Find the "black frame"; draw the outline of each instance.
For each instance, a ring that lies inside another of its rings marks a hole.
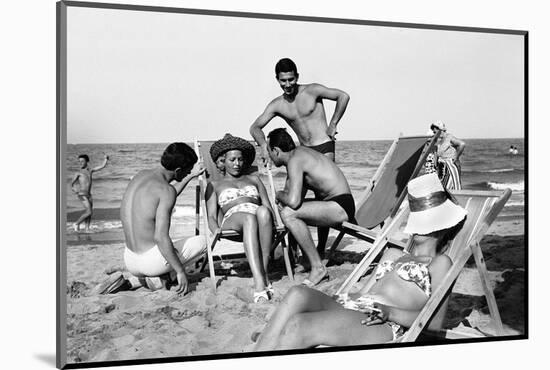
[[[67,268],[66,259],[65,228],[67,217],[65,206],[66,193],[63,185],[65,180],[65,147],[67,143],[66,117],[67,99],[66,88],[67,76],[66,72],[67,24],[67,7],[78,7],[102,9],[113,9],[134,11],[190,14],[230,17],[236,17],[322,23],[362,25],[482,33],[490,33],[520,35],[524,37],[524,113],[525,153],[529,152],[528,117],[529,98],[528,74],[528,31],[516,30],[409,23],[353,19],[347,19],[293,15],[211,10],[170,7],[71,1],[58,1],[56,5],[56,36],[57,40],[56,87],[56,119],[57,123],[56,162],[56,175],[57,179],[56,190],[57,201],[56,210],[57,245],[56,252],[56,367],[64,369],[166,363],[253,357],[352,351],[370,349],[452,344],[493,342],[528,339],[529,324],[528,319],[528,273],[525,274],[525,298],[524,303],[525,321],[525,332],[521,335],[501,337],[465,339],[456,339],[449,342],[435,341],[427,341],[419,343],[380,344],[279,351],[275,352],[221,354],[130,360],[74,363],[66,364],[66,323],[67,305],[65,292]],[[526,155],[524,164],[525,174],[524,208],[525,212],[525,231],[528,230],[529,199],[528,194],[528,159]],[[525,247],[525,268],[527,273],[529,268],[528,249],[528,233],[524,233]]]

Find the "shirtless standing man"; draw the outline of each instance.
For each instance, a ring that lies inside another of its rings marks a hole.
[[[104,161],[101,165],[94,168],[89,168],[88,164],[90,160],[87,154],[82,154],[78,156],[80,171],[75,174],[71,183],[71,189],[78,197],[84,206],[84,212],[77,220],[74,224],[74,228],[78,233],[81,222],[85,222],[85,228],[86,232],[90,232],[90,226],[93,213],[93,201],[91,193],[92,183],[92,174],[102,169],[106,166],[110,156],[104,154]],[[78,189],[74,188],[77,181],[79,185]]]
[[[194,166],[198,159],[193,149],[183,143],[172,143],[166,149],[161,158],[161,165],[153,169],[143,170],[133,177],[126,190],[121,203],[121,219],[126,242],[126,248],[124,254],[124,261],[127,269],[136,279],[130,278],[131,288],[142,285],[143,277],[158,277],[171,273],[176,275],[177,285],[176,292],[185,294],[188,290],[188,282],[184,266],[206,250],[206,244],[203,236],[196,236],[173,242],[169,234],[172,212],[178,196],[190,180],[201,174],[204,170],[195,170]],[[173,185],[169,184],[174,180],[178,182]]]
[[[277,192],[276,199],[282,207],[281,216],[284,223],[306,254],[311,264],[311,272],[303,284],[311,287],[317,284],[327,276],[327,271],[315,246],[308,226],[315,226],[326,227],[338,225],[346,221],[354,222],[355,208],[355,203],[346,179],[341,171],[330,159],[310,148],[303,146],[296,147],[290,135],[282,128],[278,128],[269,133],[269,154],[274,164],[278,167],[285,165],[287,172],[288,183],[284,190]],[[317,196],[317,200],[304,201],[302,194],[305,187],[313,190]]]
[[[264,134],[262,130],[274,117],[282,117],[296,134],[301,145],[308,147],[325,155],[333,161],[335,160],[335,142],[336,128],[346,109],[350,98],[348,94],[341,90],[332,88],[328,88],[320,84],[315,83],[300,85],[298,81],[299,75],[295,64],[291,59],[285,58],[278,61],[275,67],[276,78],[283,91],[282,95],[275,98],[268,104],[264,111],[255,121],[250,128],[250,133],[261,148],[261,155],[265,161],[268,157],[268,150]],[[318,251],[323,258],[328,235],[328,228],[319,228],[318,233]],[[336,101],[334,113],[328,126],[323,103],[323,98]]]

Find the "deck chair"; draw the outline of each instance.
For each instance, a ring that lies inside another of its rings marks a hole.
[[[490,226],[500,212],[511,195],[511,189],[500,191],[456,190],[451,192],[461,206],[467,209],[468,215],[462,228],[449,244],[445,253],[452,259],[453,265],[444,278],[443,283],[434,291],[414,322],[399,341],[404,342],[414,342],[435,314],[462,270],[469,258],[473,255],[481,280],[485,296],[487,300],[491,317],[495,324],[498,336],[503,334],[503,328],[495,297],[490,285],[486,266],[480,246],[480,242]],[[381,251],[384,244],[379,243],[371,256],[366,256],[357,266],[348,279],[339,289],[337,293],[346,293],[368,267],[376,255]],[[399,219],[395,219],[391,226],[379,238],[385,238],[399,228],[408,215],[408,205]],[[449,339],[472,337],[472,334],[462,334],[443,330],[437,333],[430,332],[430,334]]]
[[[394,218],[399,216],[398,212],[403,210],[402,204],[406,194],[406,187],[409,181],[418,175],[429,153],[435,151],[435,144],[440,134],[439,132],[432,136],[420,136],[400,137],[393,142],[366,189],[357,203],[355,218],[357,223],[346,222],[334,228],[340,231],[330,248],[329,260],[344,236],[348,234],[370,243],[376,242],[378,235],[384,231]],[[379,232],[371,230],[378,226],[382,227]]]
[[[197,197],[198,204],[197,210],[200,206],[200,210],[204,216],[203,219],[202,231],[207,239],[207,261],[209,268],[210,276],[213,283],[214,289],[216,289],[216,282],[213,258],[215,247],[221,239],[229,239],[242,241],[242,237],[237,231],[217,229],[213,235],[209,232],[207,221],[207,212],[205,195],[208,182],[220,177],[221,176],[216,167],[209,154],[209,149],[213,142],[211,141],[204,141],[200,142],[195,139],[195,151],[199,159],[199,161],[206,170],[205,174],[199,176],[198,196]],[[283,224],[274,201],[275,196],[271,171],[267,168],[267,173],[269,181],[268,192],[272,208],[275,214],[275,238],[272,246],[272,250],[280,244],[282,245],[286,271],[290,279],[294,281],[293,271],[285,238],[288,231]],[[258,171],[258,167],[253,165],[249,172],[253,173]],[[241,246],[239,255],[244,255],[244,250]],[[196,227],[199,233],[199,220],[198,217]]]

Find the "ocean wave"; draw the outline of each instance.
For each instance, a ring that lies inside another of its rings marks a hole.
[[[523,192],[524,190],[524,181],[519,181],[521,182],[513,183],[505,183],[489,182],[487,183],[489,187],[490,188],[496,190],[503,190],[508,188],[512,190],[514,192]]]
[[[181,206],[177,204],[173,211],[172,216],[176,218],[183,218],[192,217],[194,218],[196,213],[195,206],[191,206],[185,205]]]
[[[510,172],[514,171],[516,170],[512,168],[510,169],[500,169],[488,170],[487,172],[491,173],[495,173]]]
[[[92,233],[110,230],[122,229],[122,222],[118,220],[114,220],[104,221],[101,220],[97,221],[94,220],[90,226],[91,231]],[[73,226],[74,222],[67,222],[66,227],[68,232],[69,231],[74,231]],[[82,230],[83,226],[81,223],[81,228]]]
[[[511,207],[524,206],[524,201],[522,200],[518,200],[514,201],[508,201],[505,206],[507,207]]]
[[[512,183],[502,182],[504,183],[494,182],[489,182],[484,181],[480,182],[467,184],[463,187],[466,189],[487,190],[503,190],[508,188],[516,193],[520,193],[524,191],[524,181]]]

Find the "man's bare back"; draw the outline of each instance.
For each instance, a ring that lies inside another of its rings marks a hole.
[[[138,253],[142,253],[150,249],[156,244],[154,239],[155,231],[155,222],[161,194],[166,192],[173,193],[174,199],[176,192],[172,185],[166,182],[158,172],[154,170],[143,170],[136,175],[130,182],[122,200],[121,207],[121,219],[126,239],[127,247],[134,252]]]
[[[349,186],[341,170],[327,157],[318,153],[314,150],[306,147],[300,146],[295,149],[295,154],[291,158],[288,164],[288,175],[291,182],[293,175],[303,173],[304,185],[309,189],[313,189],[318,199],[322,200],[330,198],[338,195],[351,193]]]

